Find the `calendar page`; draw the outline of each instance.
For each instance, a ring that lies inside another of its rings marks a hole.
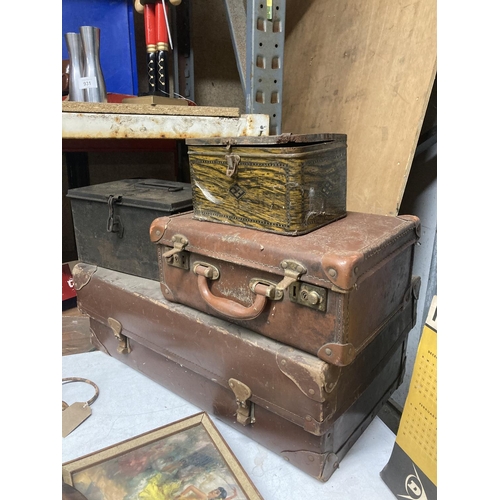
[[[422,470],[433,483],[437,485],[437,365],[437,331],[432,327],[436,322],[428,319],[422,333],[418,349],[408,395],[405,404],[396,440],[398,444]],[[437,313],[437,306],[434,311]]]
[[[393,450],[388,463],[381,473],[382,478],[397,498],[415,500],[437,500],[437,297],[434,297],[420,339],[410,384]]]

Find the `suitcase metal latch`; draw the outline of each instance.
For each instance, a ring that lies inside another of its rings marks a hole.
[[[121,323],[113,318],[108,318],[108,324],[113,331],[114,335],[118,340],[119,342],[117,350],[120,354],[126,354],[131,352],[131,350],[128,337],[124,336],[121,332],[122,332],[122,327]]]
[[[237,422],[245,426],[255,423],[254,412],[254,408],[253,403],[248,399],[251,397],[252,393],[249,387],[236,379],[231,378],[229,381],[229,385],[236,397],[237,407]]]
[[[169,265],[185,269],[189,269],[189,264],[188,253],[183,251],[188,244],[188,239],[184,236],[180,234],[173,235],[171,240],[174,247],[167,251],[162,254],[163,257]]]
[[[278,299],[282,297],[285,290],[293,283],[299,280],[300,276],[306,273],[307,271],[306,267],[296,261],[289,259],[285,259],[279,264],[284,270],[285,275],[281,282],[276,285],[276,296]]]

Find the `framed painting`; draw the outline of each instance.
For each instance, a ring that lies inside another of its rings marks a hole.
[[[187,500],[191,499],[262,500],[261,496],[207,414],[203,412],[153,430],[101,450],[62,464],[62,475],[63,483],[75,489],[88,500]]]

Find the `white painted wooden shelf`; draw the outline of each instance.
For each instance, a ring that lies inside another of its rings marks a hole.
[[[62,139],[175,139],[249,136],[253,137],[269,135],[269,116],[261,114],[240,114],[238,108],[219,108],[196,106],[170,106],[130,105],[114,103],[89,103],[63,102],[62,121]]]

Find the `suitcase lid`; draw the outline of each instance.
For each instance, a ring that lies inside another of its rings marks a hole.
[[[70,199],[91,201],[103,203],[107,203],[109,196],[117,197],[121,196],[121,200],[116,202],[118,205],[149,209],[156,209],[171,213],[192,208],[192,188],[190,183],[184,183],[155,179],[141,179],[127,179],[70,189],[67,194]]]
[[[259,146],[294,146],[299,145],[303,146],[325,142],[346,142],[347,138],[347,134],[334,134],[330,133],[314,134],[298,134],[284,133],[286,134],[255,137],[242,136],[238,137],[196,138],[186,139],[187,146],[250,146],[254,147]]]
[[[191,211],[182,214],[160,217],[153,221],[150,228],[150,237],[152,242],[174,248],[181,234],[187,243],[182,249],[186,251],[262,271],[270,272],[279,276],[288,276],[294,269],[300,271],[298,280],[340,292],[348,292],[376,269],[405,248],[416,243],[420,233],[420,220],[415,216],[387,216],[349,211],[345,217],[303,235],[294,236],[263,232],[256,229],[237,227],[222,223],[195,220]]]

